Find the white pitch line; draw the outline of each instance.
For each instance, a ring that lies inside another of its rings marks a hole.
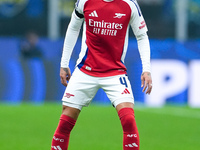
[[[182,110],[184,109],[180,110],[179,108],[176,109],[175,107],[173,111],[172,109],[167,110],[160,108],[162,109],[158,108],[159,109],[154,108],[156,109],[136,108],[137,112],[138,111],[144,112],[157,114],[164,115],[169,115],[183,117],[187,118],[191,118],[200,119],[200,111],[195,111],[191,112],[187,110]]]

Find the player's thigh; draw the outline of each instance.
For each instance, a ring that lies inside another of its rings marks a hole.
[[[101,85],[102,88],[106,93],[112,104],[116,107],[118,104],[127,102],[130,103],[134,103],[134,99],[132,90],[130,82],[127,75],[119,75],[115,76],[104,78],[104,80],[102,80]]]
[[[62,100],[64,105],[80,109],[83,107],[81,106],[87,106],[91,101],[95,95],[99,87],[98,87],[96,78],[93,77],[86,74],[82,72],[78,69],[76,69],[73,74],[64,93]],[[77,104],[77,108],[76,106]]]

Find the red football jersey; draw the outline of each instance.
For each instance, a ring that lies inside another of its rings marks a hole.
[[[139,35],[145,33],[147,30],[146,25],[137,2],[134,0],[115,0],[111,1],[97,0],[81,0],[76,2],[76,10],[79,14],[83,15],[85,20],[84,25],[81,52],[78,59],[77,64],[80,70],[89,75],[101,77],[111,76],[116,75],[122,74],[126,74],[126,68],[124,64],[124,59],[127,51],[128,43],[128,37],[129,25],[131,25],[135,35]]]

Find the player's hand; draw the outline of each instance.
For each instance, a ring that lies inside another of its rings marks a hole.
[[[152,90],[152,82],[151,73],[149,72],[143,72],[141,76],[141,84],[142,82],[141,87],[143,87],[142,93],[143,91],[144,93],[146,89],[146,94],[150,94]]]
[[[66,82],[69,81],[70,77],[71,77],[71,73],[70,68],[60,68],[60,73],[61,83],[65,86],[67,86],[68,83]]]

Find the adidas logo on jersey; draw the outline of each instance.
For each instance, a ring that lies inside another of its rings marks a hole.
[[[98,17],[98,15],[95,9],[93,12],[89,14],[89,16],[96,17]]]
[[[127,88],[120,94],[130,94],[129,90]]]

